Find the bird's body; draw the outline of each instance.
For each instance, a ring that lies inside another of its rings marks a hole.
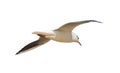
[[[56,34],[55,38],[53,40],[61,42],[72,42],[72,33],[70,32],[58,31],[54,31]],[[61,36],[62,35],[64,36]]]
[[[39,39],[35,41],[30,43],[24,47],[19,51],[15,54],[18,54],[22,52],[24,52],[31,49],[44,44],[48,42],[50,40],[52,40],[60,42],[67,42],[65,43],[72,42],[76,42],[80,44],[81,46],[81,43],[79,41],[79,37],[74,33],[72,31],[75,27],[81,24],[87,23],[90,22],[96,22],[101,23],[101,22],[94,20],[85,20],[85,21],[71,22],[66,24],[62,26],[57,29],[51,31],[43,32],[33,32],[33,34],[36,34],[41,37]]]
[[[62,42],[72,42],[72,33],[70,32],[58,31],[53,31],[55,30],[51,31],[53,33],[50,33],[54,35],[47,35],[44,37],[55,41]],[[62,36],[61,37],[61,35],[62,35]]]

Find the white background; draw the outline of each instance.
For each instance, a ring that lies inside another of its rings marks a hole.
[[[58,0],[5,0],[0,0],[0,73],[120,73],[120,26],[120,5],[119,0]],[[18,55],[14,54],[27,44],[39,38],[38,37],[38,36],[31,34],[32,32],[37,31],[51,30],[57,28],[65,23],[75,21],[87,20],[91,19],[97,20],[103,22],[103,24],[95,23],[88,23],[84,25],[79,26],[74,30],[72,31],[74,32],[78,35],[82,44],[82,47],[80,46],[76,43],[61,43],[53,41],[51,41],[48,43],[28,52]]]

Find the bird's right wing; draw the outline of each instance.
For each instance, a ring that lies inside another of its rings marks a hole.
[[[24,47],[19,51],[16,53],[16,55],[21,53],[32,49],[39,46],[44,44],[48,42],[50,40],[46,38],[41,38],[43,37],[39,38],[39,39],[35,41],[30,43]]]
[[[85,23],[91,22],[94,22],[103,23],[95,20],[83,20],[85,21],[80,21],[67,23],[55,30],[65,31],[70,32],[77,26]]]

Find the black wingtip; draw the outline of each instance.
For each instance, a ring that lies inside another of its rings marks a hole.
[[[17,53],[14,55],[18,55],[20,53]]]
[[[18,51],[15,55],[17,55],[25,51],[22,51],[25,49],[22,49]]]
[[[17,55],[22,53],[28,50],[24,49],[27,47],[24,47],[24,48],[18,51],[15,55]]]
[[[21,54],[20,53],[20,51],[18,51],[15,55]]]
[[[88,21],[93,22],[102,23],[102,22],[95,20],[90,20]]]

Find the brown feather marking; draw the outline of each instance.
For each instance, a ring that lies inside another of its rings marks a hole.
[[[45,38],[45,35],[40,34],[36,34],[39,36]]]

